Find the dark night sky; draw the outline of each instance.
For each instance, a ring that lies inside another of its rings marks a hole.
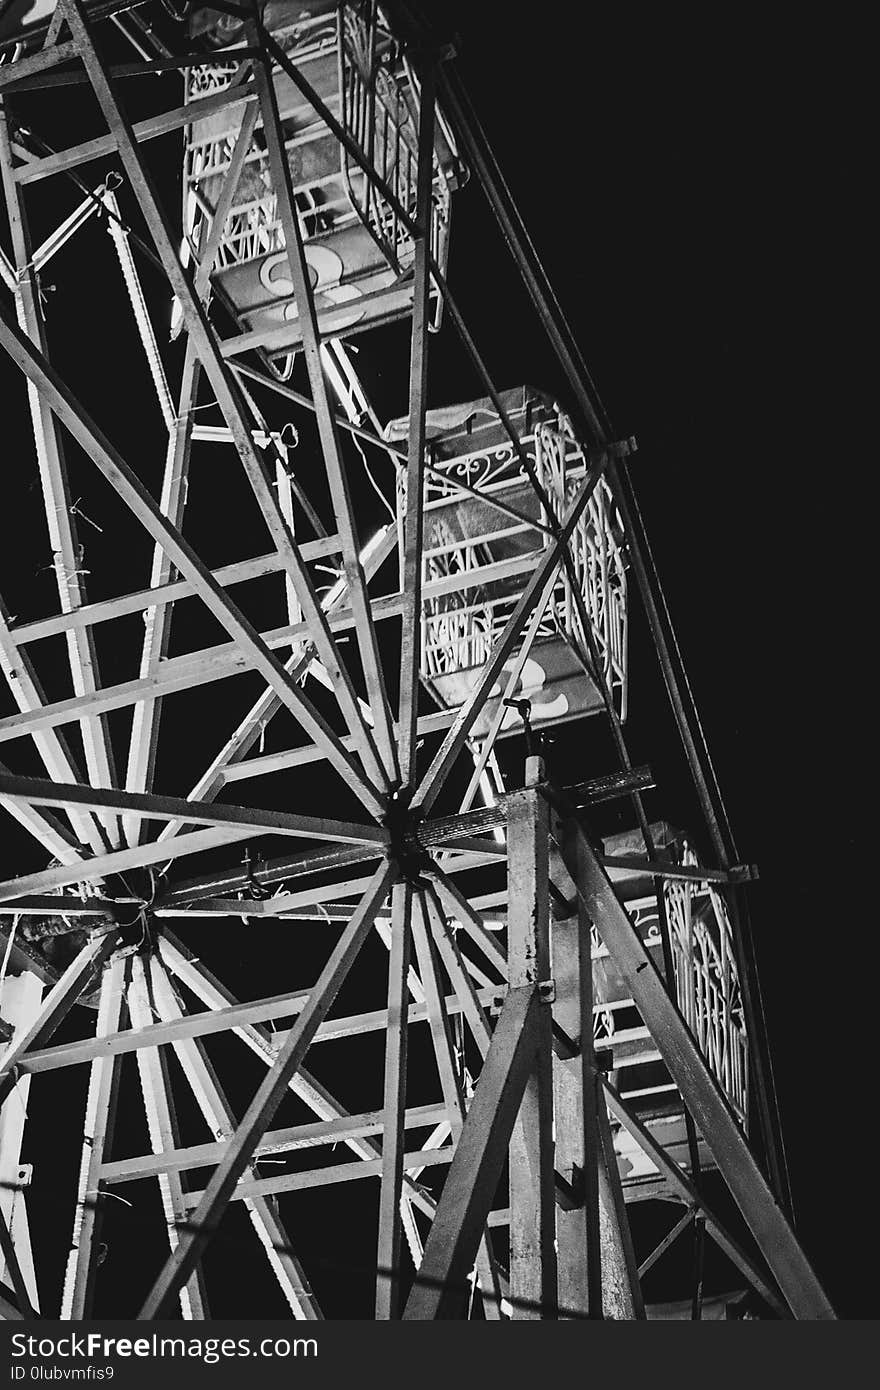
[[[860,1137],[866,1124],[868,975],[860,863],[872,860],[858,745],[871,679],[863,668],[864,574],[857,504],[835,462],[857,373],[843,380],[839,303],[845,303],[850,229],[831,231],[835,205],[846,217],[848,167],[830,111],[832,93],[841,113],[849,108],[834,80],[843,36],[808,20],[750,23],[748,11],[652,11],[629,5],[525,9],[445,3],[437,7],[461,37],[459,67],[619,436],[635,434],[640,446],[631,471],[741,854],[762,872],[750,898],[799,1230],[843,1315],[876,1316],[877,1302],[858,1229],[878,1228]],[[656,713],[663,699],[646,659],[638,659],[631,692],[633,753],[663,768],[678,753]],[[510,318],[487,290],[479,299],[489,339],[510,356],[542,352],[540,333],[524,315],[521,334],[496,329]],[[464,215],[460,209],[455,255],[466,257]],[[549,364],[544,379],[565,391]]]
[[[759,864],[761,879],[753,890],[753,917],[800,1233],[843,1316],[875,1316],[876,1301],[865,1281],[862,1236],[871,1213],[869,1151],[863,1137],[867,1066],[861,1041],[868,1007],[865,961],[852,939],[863,930],[867,823],[857,799],[859,577],[850,537],[852,503],[836,464],[822,407],[827,384],[819,365],[830,351],[823,324],[822,235],[815,219],[817,138],[809,82],[784,33],[746,34],[732,12],[712,22],[618,6],[529,8],[439,0],[425,8],[444,33],[460,36],[460,70],[620,436],[634,434],[640,443],[633,476],[743,860]],[[565,395],[563,380],[503,258],[502,244],[473,181],[455,201],[450,276],[499,386],[527,381]],[[629,736],[634,761],[649,761],[665,780],[674,810],[688,801],[660,689],[635,619]],[[450,387],[439,370],[432,404],[447,403]],[[651,812],[671,814],[658,796]],[[445,361],[439,339],[431,360]]]

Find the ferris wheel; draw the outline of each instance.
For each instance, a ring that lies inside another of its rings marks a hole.
[[[406,5],[373,1],[0,4],[0,161],[8,229],[0,240],[0,338],[11,445],[8,496],[18,546],[0,559],[1,802],[9,862],[0,887],[0,1315],[228,1317],[249,1303],[241,1271],[273,1309],[303,1320],[341,1315],[356,1268],[376,1318],[645,1318],[647,1274],[690,1234],[694,1315],[834,1316],[793,1231],[745,900],[751,867],[739,863],[627,470],[636,440],[616,437],[445,44]],[[520,381],[497,382],[449,268],[464,186],[484,192],[566,381],[566,398]],[[705,826],[676,826],[645,809],[656,779],[627,752],[629,612],[638,601],[655,647]],[[452,397],[434,374],[431,343],[454,343],[473,391]],[[702,1296],[705,1244],[725,1258],[726,1297]],[[610,732],[600,757],[584,730]]]

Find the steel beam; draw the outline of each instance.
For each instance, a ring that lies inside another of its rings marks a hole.
[[[206,118],[221,110],[256,100],[256,91],[252,84],[243,84],[170,110],[136,123],[132,128],[135,138],[139,144],[181,129],[185,126]],[[17,183],[26,185],[95,160],[112,156],[118,152],[118,146],[112,134],[98,137],[31,162],[16,171]],[[81,57],[79,40],[74,45]]]
[[[440,869],[436,863],[425,867],[425,877],[434,885],[450,916],[455,918],[505,981],[508,977],[508,956],[494,935],[486,930],[480,917],[446,871]]]
[[[289,164],[286,155],[276,94],[269,65],[257,64],[255,71],[268,158],[281,221],[311,391],[316,408],[316,419],[341,549],[345,575],[356,620],[357,641],[378,743],[390,781],[397,784],[400,774],[397,752],[391,729],[391,715],[355,529],[353,506],[320,352],[320,342],[314,298],[299,219],[296,210]],[[262,41],[265,33],[255,20],[248,33]]]
[[[81,545],[78,541],[59,428],[50,408],[32,382],[28,382],[28,398],[55,579],[61,608],[67,610],[78,607],[86,601]],[[22,330],[42,354],[47,352],[47,341],[39,299],[39,288],[21,192],[16,186],[5,111],[0,103],[0,162],[17,276],[15,299],[16,314]],[[91,717],[87,705],[80,727],[88,774],[94,784],[107,787],[115,785],[116,775],[108,728],[101,716]],[[74,629],[67,634],[67,653],[74,694],[83,697],[91,697],[101,684],[96,651],[91,633]],[[100,817],[111,846],[119,843],[119,826],[115,816]]]
[[[55,858],[61,863],[68,864],[81,860],[84,850],[70,828],[51,813],[41,813],[31,806],[0,797],[0,805],[39,843]],[[0,774],[8,774],[8,767],[0,762]]]
[[[225,784],[227,769],[241,763],[277,712],[283,707],[274,690],[269,686],[251,707],[220,751],[193,787],[190,796],[212,801]],[[389,526],[363,558],[366,577],[371,579],[391,553],[397,543],[396,528]],[[296,649],[286,663],[286,668],[296,679],[307,669],[314,649],[306,631],[301,649]],[[322,601],[328,612],[331,627],[335,631],[338,618],[334,616],[342,606],[347,586],[341,585],[336,599],[331,593]],[[160,839],[168,839],[184,827],[181,821],[161,831]],[[315,756],[319,758],[324,755],[316,747]],[[351,746],[343,737],[343,746],[347,747]]]
[[[0,599],[0,666],[13,699],[23,713],[12,718],[34,719],[38,725],[45,707],[45,698],[28,654],[18,651],[13,640],[4,605]],[[51,729],[43,730],[42,725],[33,732],[34,746],[49,775],[58,780],[77,779],[78,769],[66,741]],[[101,829],[91,816],[78,811],[71,819],[71,825],[82,844],[81,855],[88,846],[97,854],[106,850],[107,842]],[[82,696],[75,697],[78,709],[85,709],[90,702],[89,698]],[[75,857],[65,853],[64,858],[69,861]]]
[[[166,1303],[184,1284],[214,1232],[219,1219],[258,1143],[287,1089],[289,1081],[298,1069],[317,1029],[328,1011],[360,948],[373,926],[373,920],[392,883],[394,870],[384,862],[376,871],[364,896],[320,976],[309,1000],[276,1058],[273,1069],[258,1089],[230,1144],[228,1151],[201,1198],[190,1227],[151,1290],[140,1314],[145,1319],[155,1318]]]
[[[467,1277],[472,1269],[506,1157],[506,1151],[536,1049],[537,1012],[542,1008],[533,986],[513,989],[505,1001],[461,1134],[425,1248],[424,1259],[402,1316],[409,1321],[458,1316],[467,1288]]]
[[[411,786],[415,778],[419,683],[423,621],[422,592],[424,513],[424,473],[427,394],[427,364],[430,277],[429,262],[433,199],[435,74],[430,63],[422,70],[419,117],[416,213],[419,229],[414,245],[414,280],[410,352],[408,449],[403,547],[403,590],[409,600],[402,617],[400,668],[399,728],[401,773],[404,786]]]
[[[593,1043],[592,966],[589,923],[578,921],[552,923],[552,954],[555,997],[552,1016],[569,1038],[577,1041],[578,1055],[569,1068],[556,1055],[553,1059],[555,1148],[555,1168],[573,1188],[581,1187],[582,1201],[574,1209],[557,1211],[558,1269],[558,1296],[561,1318],[563,1309],[597,1320],[604,1316],[603,1283],[603,1254],[600,1232],[599,1188],[600,1147],[597,1128]]]
[[[322,1146],[336,1147],[340,1143],[348,1144],[351,1140],[383,1135],[384,1128],[383,1111],[379,1110],[329,1120],[315,1121],[278,1130],[267,1130],[255,1151],[255,1157],[271,1156]],[[104,1164],[101,1171],[102,1181],[109,1183],[124,1183],[152,1176],[158,1172],[173,1168],[189,1170],[216,1165],[225,1154],[229,1135],[220,1140],[189,1146],[155,1155],[143,1155]],[[445,1104],[438,1103],[411,1108],[405,1112],[405,1129],[432,1127],[445,1117]]]
[[[143,612],[193,596],[195,590],[185,579],[172,582],[119,597],[87,604],[71,611],[16,625],[10,629],[12,638],[18,647],[64,632],[75,626],[91,626],[134,613]],[[227,565],[212,571],[213,578],[224,588],[282,570],[283,562],[277,551]],[[330,536],[305,542],[299,547],[303,558],[310,561],[338,552],[338,538]]]
[[[203,308],[182,267],[171,232],[138,149],[132,127],[118,105],[92,40],[80,0],[62,0],[69,25],[115,145],[126,164],[128,176],[154,241],[166,275],[178,299],[193,345],[211,385],[271,534],[295,584],[302,582],[301,602],[315,595],[308,578],[246,426],[240,389],[224,363]],[[320,731],[319,743],[323,742],[333,754],[344,781],[348,780],[371,811],[381,813],[381,806],[375,786],[359,772],[328,727],[257,638],[263,658],[269,657],[269,665],[262,673],[272,672],[277,690],[300,721],[305,711],[309,723]],[[328,655],[333,646],[327,634],[322,632],[323,616],[315,603],[316,640],[329,642]],[[256,81],[262,99],[263,67],[257,64]],[[349,534],[339,531],[345,559]],[[167,551],[184,574],[188,572],[172,551]],[[346,711],[344,683],[340,695],[340,707]],[[264,129],[271,147],[273,133],[266,126],[264,110]],[[154,533],[166,549],[164,536]],[[285,162],[284,169],[289,183],[289,171]],[[232,606],[224,602],[224,612]]]
[[[144,1030],[134,1033],[130,1030],[30,1051],[18,1063],[21,1074],[32,1074],[82,1064],[95,1058],[133,1051],[143,1046],[156,1046],[238,1029],[243,1026],[292,1016],[300,1012],[311,991],[303,990],[250,1003],[212,1009],[203,1013],[185,1016],[173,1024],[154,1023]],[[389,1025],[387,1008],[325,1020],[317,1032],[313,1042],[332,1041],[376,1031],[385,1031]],[[485,987],[477,991],[471,986],[469,992],[479,1009],[503,996],[503,991],[496,987]],[[470,1017],[474,1016],[470,997],[466,1006],[457,990],[457,996],[447,996],[444,1002],[448,1015],[463,1011]],[[407,1016],[409,1024],[425,1021],[428,1014],[424,1002],[417,1001],[409,1004]],[[276,1043],[284,1040],[287,1030],[275,1029]]]
[[[241,1180],[231,1193],[230,1200],[247,1200],[257,1196],[271,1196],[380,1176],[383,1170],[384,1158],[332,1165],[271,1177]],[[402,1167],[404,1171],[418,1173],[426,1167],[445,1165],[453,1162],[454,1150],[450,1147],[422,1149],[402,1155]],[[188,1194],[187,1201],[191,1207],[204,1198],[204,1193]]]
[[[26,1053],[48,1041],[75,1003],[97,969],[103,965],[115,949],[118,933],[114,931],[104,936],[86,943],[42,1002],[39,1013],[32,1023],[11,1043],[0,1057],[0,1105],[4,1101],[18,1080],[18,1063]]]
[[[107,791],[77,784],[58,784],[42,779],[0,774],[0,795],[10,800],[57,807],[81,806],[129,811],[140,818],[168,820],[185,816],[190,823],[302,838],[375,846],[380,849],[389,843],[389,832],[382,827],[294,815],[284,812],[264,811],[222,804],[206,805],[183,798],[150,793],[111,790]],[[87,863],[81,866],[85,873]]]
[[[23,1274],[5,1215],[0,1209],[0,1255],[10,1276],[21,1314],[28,1319],[36,1319],[38,1314],[31,1304]]]
[[[399,1318],[401,1296],[401,1231],[399,1219],[405,1145],[408,1018],[407,998],[413,902],[412,886],[408,883],[395,884],[392,893],[391,939],[389,961],[387,1020],[384,1075],[382,1169],[380,1193],[375,1314],[377,1321]]]
[[[247,1200],[249,1216],[285,1297],[295,1317],[300,1320],[319,1320],[322,1315],[306,1273],[292,1250],[289,1238],[273,1205],[264,1196]],[[219,1141],[230,1141],[235,1129],[235,1120],[227,1099],[201,1043],[190,1039],[180,1039],[172,1045],[207,1126]],[[172,1024],[182,1022],[184,1017],[163,963],[154,953],[149,962],[152,992],[156,1007],[163,1021]],[[260,1175],[252,1163],[245,1169],[245,1179],[255,1179]]]
[[[640,1264],[638,1271],[640,1279],[648,1272],[684,1231],[690,1227],[694,1219],[694,1211],[689,1208],[676,1220],[671,1228],[658,1244]]]
[[[647,1127],[629,1108],[621,1095],[607,1078],[602,1077],[602,1083],[609,1108],[619,1122],[633,1137],[646,1155],[656,1165],[664,1188],[673,1193],[689,1207],[690,1212],[699,1211],[705,1219],[707,1231],[718,1246],[744,1275],[770,1308],[783,1318],[791,1316],[787,1304],[765,1273],[731,1236],[682,1169],[655,1140]]]
[[[471,963],[464,961],[453,933],[447,926],[439,899],[433,888],[429,887],[423,896],[424,906],[435,945],[455,991],[455,999],[446,998],[442,1004],[447,1016],[460,1010],[466,1019],[481,1057],[485,1061],[491,1038],[491,1031],[484,1008],[484,1003],[497,1001],[501,996],[499,989],[491,986],[480,991],[475,988],[468,970]]]
[[[598,1090],[598,1076],[593,1075],[596,1089],[596,1124],[599,1143],[599,1208],[605,1284],[608,1290],[607,1303],[622,1317],[644,1321],[646,1314],[621,1178],[603,1092]]]
[[[101,1195],[102,1167],[112,1144],[121,1067],[118,1054],[96,1056],[91,1062],[83,1130],[83,1141],[77,1187],[77,1198],[71,1243],[62,1295],[61,1316],[63,1320],[83,1320],[92,1314],[96,1270],[95,1251],[102,1214]],[[104,968],[96,1028],[96,1039],[100,1041],[118,1030],[122,1016],[127,972],[126,960],[117,958]]]
[[[179,530],[182,525],[188,487],[194,409],[198,393],[200,365],[189,342],[184,361],[175,419],[169,434],[160,502],[161,510]],[[133,708],[126,777],[126,791],[133,792],[152,790],[157,754],[161,698],[137,702]],[[166,603],[149,607],[144,614],[145,628],[138,676],[143,680],[155,679],[170,644],[173,604]],[[154,546],[150,584],[153,589],[169,586],[174,565],[159,543]],[[142,835],[142,823],[139,818],[129,815],[123,818],[123,828],[128,844],[137,844]]]
[[[617,898],[581,827],[576,827],[581,846],[579,866],[567,865],[574,875],[579,867],[584,881],[577,888],[590,919],[594,921],[695,1122],[796,1318],[834,1318],[834,1312],[786,1217],[772,1193],[731,1110],[648,952]]]
[[[304,696],[252,626],[237,609],[183,537],[165,520],[151,495],[113,447],[101,435],[58,376],[0,308],[0,343],[39,390],[79,443],[153,538],[157,539],[212,612],[306,730],[326,752],[329,761],[356,792],[370,812],[381,814],[381,804],[376,791],[364,778],[327,723]]]
[[[136,1056],[152,1152],[159,1154],[176,1148],[178,1144],[176,1117],[168,1083],[166,1058],[156,1048],[139,1049]],[[173,1169],[157,1173],[167,1231],[168,1240],[172,1253],[178,1248],[187,1214],[181,1174]],[[131,959],[131,976],[127,995],[132,1027],[139,1030],[147,1026],[153,1015],[152,1003],[143,957],[135,954]],[[200,1268],[193,1268],[185,1285],[178,1290],[181,1312],[185,1320],[204,1320],[208,1315],[203,1294]]]
[[[201,962],[193,959],[182,944],[167,933],[160,940],[160,952],[175,974],[211,1009],[236,1006],[238,1002],[231,993],[215,979]],[[350,1119],[349,1113],[324,1086],[308,1073],[303,1066],[289,1081],[289,1089],[323,1120]],[[418,1236],[410,1208],[414,1206],[429,1216],[433,1216],[436,1203],[412,1181],[407,1179],[401,1205],[412,1244]],[[275,1066],[276,1050],[265,1031],[250,1023],[234,1029],[241,1039],[267,1068]],[[374,1139],[366,1138],[348,1138],[343,1141],[359,1157],[371,1159],[381,1156],[381,1149]]]
[[[555,1318],[557,1305],[557,1266],[555,1246],[555,1173],[553,1127],[552,1046],[552,1015],[549,1007],[544,1007],[536,1018],[534,1055],[509,1149],[511,1317],[516,1318]],[[551,971],[549,928],[549,806],[534,786],[543,771],[539,758],[531,757],[526,760],[526,789],[507,800],[508,896],[508,980],[510,989],[550,987]]]
[[[253,663],[234,641],[164,661],[156,677],[132,680],[98,690],[92,697],[76,697],[35,708],[33,712],[0,719],[0,742],[73,721],[87,708],[99,712],[134,704],[140,699],[151,698],[234,676],[253,669]],[[534,572],[534,557],[513,558],[434,581],[424,586],[423,597],[427,599],[465,591],[485,584]],[[304,621],[268,630],[259,636],[270,651],[309,637],[309,625]],[[376,598],[370,605],[374,620],[379,621],[399,616],[404,610],[407,600],[401,591]],[[332,633],[355,627],[355,616],[352,608],[341,608],[328,618]],[[308,660],[297,653],[284,667],[289,673]],[[131,611],[148,606],[139,601]],[[10,642],[15,641],[10,628]]]

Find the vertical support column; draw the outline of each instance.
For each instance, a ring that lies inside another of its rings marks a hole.
[[[556,998],[553,1005],[553,1018],[569,1038],[580,1042],[580,1055],[570,1059],[553,1058],[556,1171],[582,1198],[582,1205],[557,1211],[559,1316],[588,1316],[601,1319],[603,1306],[598,1184],[599,1146],[597,1138],[592,1023],[592,978],[589,923],[586,928],[587,979],[581,963],[581,924],[577,918],[552,924],[552,964]]]
[[[30,1076],[25,1073],[0,1108],[0,1219],[5,1221],[30,1303],[35,1310],[39,1307],[24,1195],[24,1181],[21,1175],[20,1156],[26,1118]],[[36,974],[26,971],[16,975],[7,974],[0,985],[0,1016],[19,1033],[31,1026],[39,1013],[43,986]],[[0,1253],[0,1280],[12,1284],[9,1260]]]
[[[511,1316],[516,1319],[555,1318],[557,1299],[553,1122],[552,1021],[550,1009],[541,1005],[537,1028],[537,1048],[509,1148],[510,1222],[510,1286]],[[549,905],[549,807],[536,787],[544,772],[540,758],[530,757],[526,763],[526,790],[512,797],[508,807],[508,957],[510,988],[534,987],[550,980]]]
[[[579,1041],[578,1055],[564,1060],[554,1055],[556,1170],[583,1198],[583,1206],[557,1212],[559,1307],[595,1319],[629,1320],[645,1316],[623,1195],[593,1049],[592,923],[580,903],[577,919],[552,923],[552,959],[555,994],[553,1016],[567,1037]]]
[[[452,940],[447,934],[438,906],[430,889],[419,897],[420,914],[413,917],[412,928],[437,1067],[454,1144],[458,1144],[466,1114],[464,1094],[458,1074],[443,990],[439,973],[439,958],[445,961],[453,986],[469,1004],[463,1006],[470,1020],[479,1051],[484,1061],[488,1052],[491,1035],[480,1005],[467,983],[460,956]],[[488,1320],[501,1320],[501,1286],[488,1228],[483,1233],[475,1263],[476,1275],[483,1298],[484,1317]]]

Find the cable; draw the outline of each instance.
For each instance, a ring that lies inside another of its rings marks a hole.
[[[383,503],[389,514],[393,522],[397,523],[397,517],[396,513],[380,488],[369,466],[365,453],[357,436],[352,434],[353,441],[361,457],[367,477],[377,495]]]

